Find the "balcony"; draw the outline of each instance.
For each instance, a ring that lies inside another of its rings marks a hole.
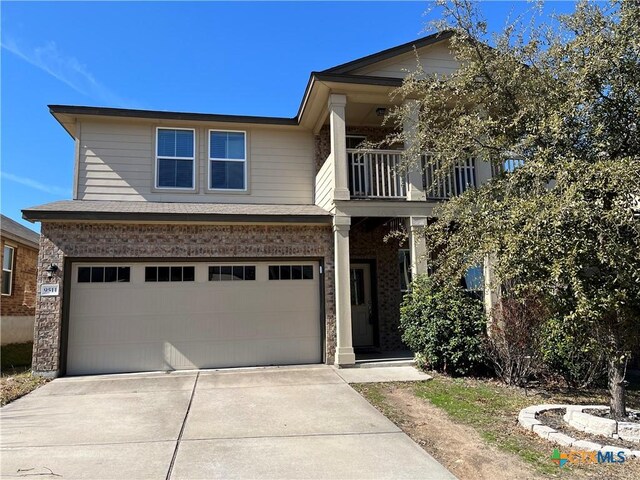
[[[350,196],[354,199],[407,199],[407,173],[402,171],[402,152],[398,150],[380,150],[364,151],[348,148],[347,153]]]
[[[407,199],[407,175],[406,168],[402,164],[402,150],[377,150],[365,151],[348,148],[347,152],[350,195],[352,199]],[[442,168],[438,162],[433,160],[432,154],[425,154],[422,159],[422,186],[427,200],[445,200],[462,193],[469,188],[475,188],[477,184],[475,159],[470,158],[446,170]]]
[[[435,200],[445,200],[461,194],[469,188],[476,188],[477,184],[476,165],[475,159],[469,158],[447,169],[443,169],[439,162],[433,159],[432,154],[427,154],[422,157],[423,187],[427,198]]]

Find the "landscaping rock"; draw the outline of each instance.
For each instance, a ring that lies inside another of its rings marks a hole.
[[[543,425],[534,425],[532,428],[533,432],[537,434],[543,438],[548,439],[550,434],[557,433],[558,433],[556,430],[550,427]]]
[[[615,454],[619,452],[623,452],[626,458],[627,457],[628,458],[632,456],[632,451],[628,448],[606,445],[602,447],[600,451],[605,452],[611,452]]]
[[[618,429],[617,433],[621,439],[628,441],[640,442],[640,424],[636,423],[628,422],[618,422]]]
[[[577,440],[565,434],[555,431],[557,432],[549,433],[547,439],[557,444],[564,446],[571,446]]]
[[[526,418],[522,419],[519,419],[519,421],[520,425],[528,430],[532,431],[534,426],[542,425],[542,423],[535,419]]]
[[[579,440],[575,442],[574,442],[572,446],[573,447],[577,449],[585,450],[590,451],[598,451],[602,449],[603,447],[602,445],[592,442],[583,440]]]

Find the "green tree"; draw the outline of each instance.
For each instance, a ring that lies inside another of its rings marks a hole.
[[[573,14],[554,18],[554,25],[540,25],[538,13],[532,12],[509,25],[499,34],[491,35],[475,4],[466,0],[442,1],[445,23],[438,28],[455,31],[450,47],[462,66],[451,75],[428,75],[419,69],[407,77],[397,94],[400,99],[414,99],[391,111],[386,121],[398,128],[416,118],[415,128],[389,137],[388,142],[410,141],[405,162],[417,162],[424,151],[436,152],[443,173],[463,157],[491,162],[498,173],[491,181],[443,204],[435,211],[438,219],[425,230],[429,248],[438,252],[434,276],[455,285],[465,269],[489,257],[494,259],[495,287],[509,285],[508,294],[516,298],[524,292],[537,294],[571,325],[595,335],[607,353],[611,412],[616,416],[625,416],[625,370],[630,350],[638,339],[640,328],[640,231],[638,203],[640,196],[640,10],[639,2],[578,3]],[[515,168],[503,168],[507,159],[516,159]]]

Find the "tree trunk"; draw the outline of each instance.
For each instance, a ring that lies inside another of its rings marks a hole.
[[[626,392],[624,376],[625,374],[625,356],[617,352],[614,354],[610,354],[608,361],[608,386],[610,397],[610,411],[612,418],[619,419],[626,417]]]

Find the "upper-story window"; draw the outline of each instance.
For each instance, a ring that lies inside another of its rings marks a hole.
[[[185,189],[194,189],[195,181],[195,133],[194,129],[158,128],[156,142],[156,188]]]
[[[247,187],[246,133],[242,131],[232,131],[210,130],[209,135],[209,189],[219,189],[245,191]]]

